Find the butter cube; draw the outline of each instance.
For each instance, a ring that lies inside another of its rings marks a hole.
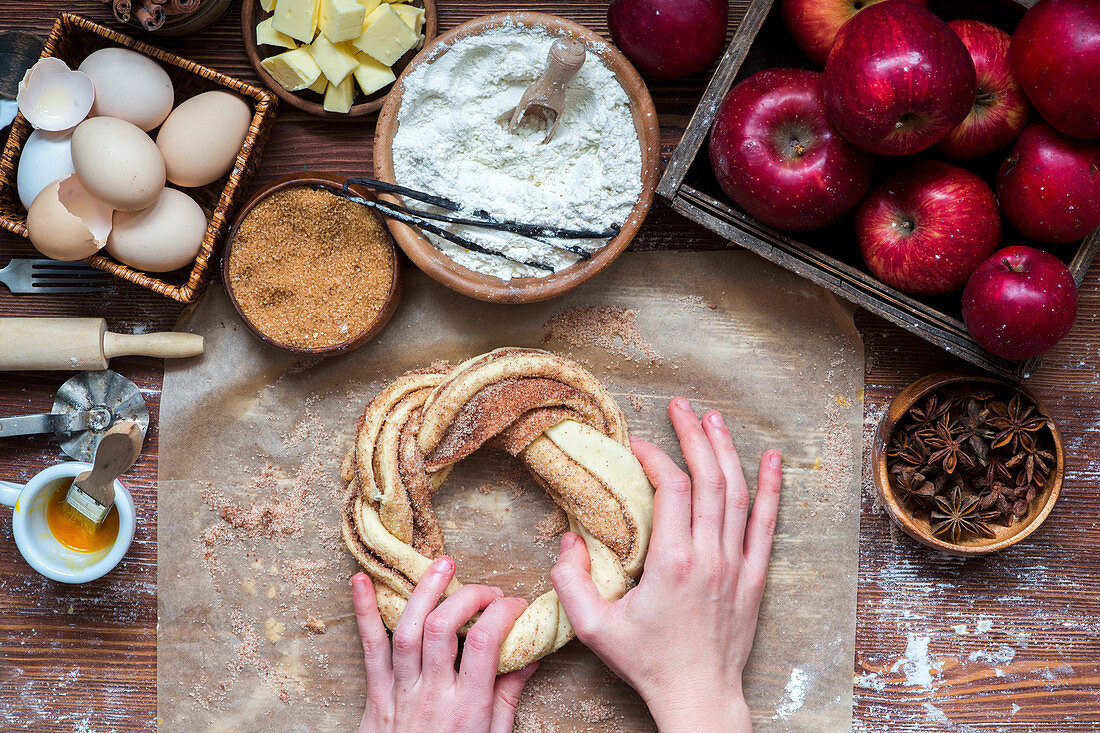
[[[277,82],[289,91],[296,91],[308,88],[315,83],[322,74],[321,70],[309,53],[305,46],[263,59],[261,65]]]
[[[392,9],[413,29],[416,34],[420,34],[425,23],[426,15],[425,10],[422,8],[403,3],[392,5]]]
[[[298,44],[289,36],[274,29],[272,18],[268,18],[257,25],[256,30],[256,39],[258,44],[276,46],[288,49],[296,49]]]
[[[277,0],[273,17],[273,28],[303,43],[311,43],[317,32],[319,9],[319,0]]]
[[[344,44],[333,44],[324,34],[320,34],[308,48],[310,54],[330,83],[339,84],[345,80],[358,64],[354,52]]]
[[[342,113],[350,112],[356,94],[354,80],[350,74],[338,85],[330,83],[325,93],[323,107],[326,111]]]
[[[321,95],[324,95],[329,85],[327,78],[322,73],[312,85],[308,87],[308,91],[314,92]]]
[[[402,56],[419,42],[419,37],[392,8],[388,3],[380,6],[367,17],[362,34],[353,44],[356,48],[388,66],[393,66]]]
[[[366,14],[368,15],[376,9],[381,4],[382,0],[358,0],[359,3],[364,6]]]
[[[272,12],[276,4],[276,0],[260,0],[260,5],[263,10],[267,12]]]
[[[396,77],[391,68],[381,63],[364,53],[360,53],[357,57],[358,65],[353,74],[355,80],[364,94],[370,95],[391,84],[395,81]]]
[[[353,40],[361,34],[366,15],[366,8],[357,0],[321,0],[319,15],[319,29],[328,39],[334,43]]]

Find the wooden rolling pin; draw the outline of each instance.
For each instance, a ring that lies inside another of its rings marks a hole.
[[[135,355],[168,358],[183,358],[203,354],[203,336],[172,332],[132,335],[107,332],[107,322],[101,318],[34,318],[0,317],[0,370],[99,370],[107,368],[109,359],[119,356]]]

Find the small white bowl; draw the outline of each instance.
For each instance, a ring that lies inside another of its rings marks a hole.
[[[66,547],[55,538],[47,525],[46,510],[50,497],[59,484],[93,468],[90,463],[70,462],[52,466],[37,474],[24,486],[0,481],[0,503],[14,507],[12,524],[14,537],[19,551],[30,565],[41,574],[56,581],[73,584],[85,583],[98,579],[113,569],[127,552],[132,541],[136,527],[136,515],[133,500],[125,486],[118,480],[114,481],[115,503],[119,516],[119,529],[117,538],[111,546],[95,552],[79,552]]]

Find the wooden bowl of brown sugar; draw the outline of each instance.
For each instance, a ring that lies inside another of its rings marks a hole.
[[[1065,457],[1062,436],[1041,401],[1024,388],[993,376],[950,371],[931,374],[909,385],[895,397],[881,421],[872,448],[872,475],[887,512],[900,529],[923,545],[945,553],[962,556],[982,555],[1002,550],[1027,538],[1041,526],[1056,505],[1064,479]]]
[[[344,178],[320,171],[286,175],[255,193],[244,206],[230,232],[222,262],[223,280],[231,303],[251,331],[263,341],[296,354],[319,356],[333,355],[350,351],[377,335],[393,315],[401,295],[401,265],[386,224],[378,212],[330,192],[342,187]],[[351,186],[352,193],[373,200],[373,193]]]

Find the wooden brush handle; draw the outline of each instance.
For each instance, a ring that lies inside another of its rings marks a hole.
[[[74,479],[74,484],[101,504],[110,507],[114,502],[114,481],[135,463],[141,451],[143,438],[140,425],[131,421],[121,421],[109,429],[101,438],[96,450],[92,471],[81,474]]]

